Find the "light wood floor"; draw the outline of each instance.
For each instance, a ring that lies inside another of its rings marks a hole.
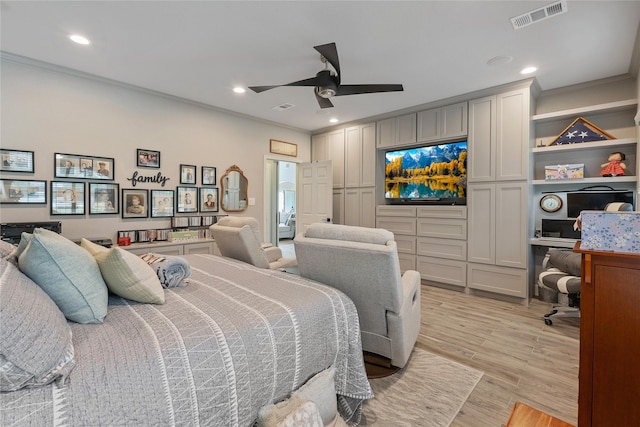
[[[577,426],[578,369],[579,357],[579,321],[573,320],[557,319],[552,326],[546,326],[541,317],[549,311],[550,304],[534,299],[529,306],[520,305],[423,285],[422,290],[422,324],[417,346],[431,352],[482,371],[484,375],[451,426],[504,426],[516,401],[520,401]]]
[[[482,371],[484,375],[452,424],[453,427],[499,427],[505,425],[517,400],[572,424],[577,426],[578,373],[579,353],[579,321],[570,319],[557,319],[551,327],[544,324],[542,316],[550,311],[551,304],[532,299],[529,306],[510,303],[430,286],[422,285],[422,325],[416,346]],[[278,242],[286,256],[296,256],[291,240],[285,240]]]

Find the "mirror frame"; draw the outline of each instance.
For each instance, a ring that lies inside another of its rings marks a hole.
[[[248,197],[248,180],[241,169],[237,165],[233,165],[227,169],[220,179],[220,184],[221,190],[220,199],[219,203],[222,210],[226,212],[243,212],[247,209],[248,203],[247,199],[244,207],[240,209],[227,209],[225,202],[226,188],[224,183],[226,178],[231,172],[235,172],[239,173],[240,177],[240,182],[244,181],[244,192]],[[240,192],[242,192],[242,188],[240,188]]]

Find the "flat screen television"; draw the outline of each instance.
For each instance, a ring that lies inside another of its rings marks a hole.
[[[572,191],[567,193],[567,216],[570,218],[577,218],[582,210],[604,210],[608,203],[617,202],[622,202],[629,203],[634,206],[634,191],[630,190],[614,190],[604,191],[584,190],[582,191]]]
[[[467,157],[467,141],[459,141],[446,143],[426,145],[404,149],[385,152],[385,198],[388,204],[414,203],[419,204],[439,204],[466,205]]]

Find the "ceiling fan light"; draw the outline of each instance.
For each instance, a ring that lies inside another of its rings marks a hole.
[[[316,92],[320,97],[325,98],[330,98],[336,94],[336,90],[335,89],[331,87],[326,87],[320,86],[316,88]]]

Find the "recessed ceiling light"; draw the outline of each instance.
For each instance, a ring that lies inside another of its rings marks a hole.
[[[337,123],[339,120],[336,118],[332,118],[328,121],[330,121],[330,123]]]
[[[76,34],[71,34],[73,35],[69,35],[69,38],[76,43],[84,45],[89,45],[90,43],[89,39],[86,38],[86,37]]]
[[[530,74],[536,71],[537,71],[537,67],[531,66],[530,66],[521,70],[520,74]]]
[[[241,94],[246,92],[246,89],[242,87],[236,87],[232,90],[236,93]]]

